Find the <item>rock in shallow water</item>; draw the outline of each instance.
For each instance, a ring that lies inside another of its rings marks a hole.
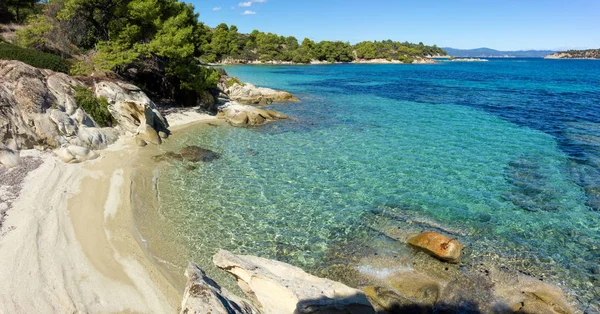
[[[362,291],[352,288],[340,283],[311,275],[296,267],[280,262],[252,256],[235,255],[222,249],[213,258],[213,262],[217,267],[226,271],[235,276],[240,287],[248,297],[261,306],[265,313],[281,314],[302,313],[346,313],[350,314],[367,313],[376,313]]]
[[[155,156],[153,158],[156,162],[167,161],[171,160],[182,161],[184,160],[192,162],[210,162],[220,158],[219,154],[210,150],[201,147],[195,146],[188,146],[181,149],[179,153],[169,152],[165,152],[164,154]]]
[[[450,238],[435,232],[426,232],[408,239],[408,243],[414,246],[422,249],[429,254],[444,261],[456,263],[460,260],[462,248],[462,245],[455,239]]]
[[[181,314],[257,314],[261,312],[249,302],[232,294],[207,277],[203,270],[196,265],[190,263],[185,273],[188,281],[181,307]]]
[[[209,162],[219,158],[220,156],[216,153],[210,150],[201,147],[195,146],[188,146],[180,149],[180,155],[186,160],[193,162],[198,162],[200,161],[205,162]]]

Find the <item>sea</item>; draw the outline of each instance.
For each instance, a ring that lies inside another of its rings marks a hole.
[[[427,230],[442,232],[464,243],[463,265],[490,263],[499,268],[538,278],[561,287],[588,313],[600,309],[600,60],[491,59],[487,62],[441,62],[430,65],[370,65],[352,64],[299,66],[225,66],[225,71],[245,82],[291,92],[301,101],[268,106],[291,117],[259,127],[240,128],[219,124],[187,128],[167,141],[160,149],[171,152],[192,144],[215,151],[222,157],[212,162],[194,165],[178,162],[155,164],[152,184],[157,201],[150,206],[136,206],[136,222],[148,246],[169,248],[170,252],[159,257],[161,261],[177,269],[192,260],[220,280],[227,281],[212,264],[211,256],[220,249],[277,259],[303,268],[309,272],[348,282],[338,265],[362,271],[365,256],[403,256],[407,266],[414,251],[401,241],[411,234]]]

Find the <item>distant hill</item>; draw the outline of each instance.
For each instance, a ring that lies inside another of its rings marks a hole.
[[[466,49],[443,48],[447,53],[449,55],[455,57],[478,57],[491,58],[496,57],[500,58],[504,57],[529,58],[542,58],[548,55],[556,53],[556,51],[546,50],[531,50],[509,51],[501,51],[488,48]]]
[[[587,50],[569,50],[565,52],[560,52],[549,55],[544,58],[551,59],[600,59],[600,49],[589,49]]]

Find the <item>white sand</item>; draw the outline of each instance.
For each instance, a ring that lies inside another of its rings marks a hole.
[[[165,118],[166,118],[169,123],[170,127],[178,127],[192,123],[205,122],[213,120],[218,120],[215,116],[205,113],[201,112],[199,107],[194,107],[192,108],[179,110],[172,113],[167,114]]]
[[[149,155],[159,148],[151,145],[145,148],[136,147],[131,138],[123,138],[100,153],[101,158],[81,164],[65,164],[51,154],[25,150],[22,154],[43,158],[43,164],[28,174],[23,184],[22,190],[9,211],[0,234],[0,314],[27,313],[117,313],[125,312],[154,313],[175,313],[180,304],[184,287],[179,285],[173,274],[166,273],[147,250],[135,227],[130,201],[132,170],[141,167],[148,167],[144,160],[138,159],[138,155]],[[167,115],[168,121],[175,130],[194,123],[218,120],[213,116],[201,113],[195,108]]]
[[[41,154],[44,162],[39,168],[29,173],[20,195],[14,203],[5,222],[5,226],[10,229],[0,239],[0,313],[67,313],[82,312],[93,313],[122,312],[171,313],[176,312],[182,293],[168,282],[144,253],[134,229],[131,212],[128,203],[130,164],[133,160],[132,147],[125,147],[122,141],[106,151],[100,159],[86,164],[65,164],[50,154]]]

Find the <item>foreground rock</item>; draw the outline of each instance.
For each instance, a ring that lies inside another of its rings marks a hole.
[[[237,280],[240,287],[248,297],[261,307],[265,313],[281,314],[294,313],[347,313],[351,314],[366,313],[374,313],[374,309],[363,292],[340,283],[311,275],[296,267],[280,262],[252,256],[235,255],[227,251],[221,250],[213,257],[213,261],[216,266],[232,274]]]
[[[410,244],[423,250],[429,254],[444,261],[455,263],[459,262],[461,255],[462,245],[456,240],[435,232],[425,232],[421,234],[410,238],[406,241]]]
[[[0,142],[7,146],[7,140],[13,141],[16,147],[10,150],[16,154],[18,149],[45,148],[55,149],[62,159],[71,161],[75,159],[81,161],[94,155],[84,154],[84,149],[95,150],[102,149],[114,142],[122,135],[139,136],[146,142],[160,144],[159,131],[168,134],[168,123],[161,115],[152,101],[138,88],[127,83],[104,79],[85,80],[43,69],[39,69],[17,61],[0,60]],[[90,87],[96,97],[105,97],[109,104],[108,109],[116,122],[115,127],[101,127],[76,103],[74,87]],[[3,159],[8,160],[7,153],[3,153]],[[16,159],[11,156],[11,163]]]
[[[230,104],[230,105],[223,107],[220,114],[227,122],[234,126],[256,126],[263,125],[270,121],[283,119],[287,119],[288,116],[272,110],[265,110],[248,105],[234,104]]]
[[[188,279],[187,285],[181,307],[180,314],[259,314],[260,312],[257,308],[248,301],[238,297],[221,287],[211,279],[207,277],[203,270],[194,264],[190,264],[185,272],[185,274]]]
[[[275,90],[273,89],[260,87],[247,83],[240,82],[237,78],[234,78],[224,75],[220,78],[219,89],[231,99],[241,104],[250,105],[252,104],[265,106],[274,102],[300,101],[289,92]]]

